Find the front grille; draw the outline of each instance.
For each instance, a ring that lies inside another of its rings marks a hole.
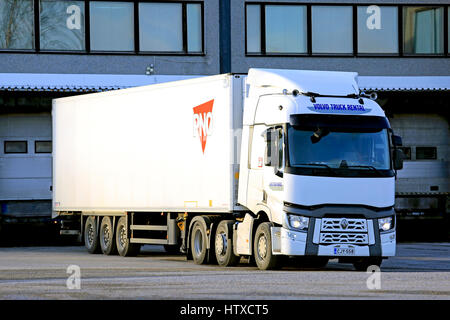
[[[366,219],[334,218],[323,218],[321,224],[321,231],[326,232],[367,232],[367,224]]]
[[[368,244],[368,235],[364,233],[321,233],[320,236],[320,243],[323,244]]]

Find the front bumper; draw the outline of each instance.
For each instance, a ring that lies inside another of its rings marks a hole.
[[[308,232],[300,232],[287,229],[283,227],[272,227],[272,246],[273,254],[300,256],[311,256],[346,257],[386,257],[395,256],[396,250],[396,234],[395,229],[389,232],[384,233],[380,233],[376,220],[367,220],[367,244],[343,243],[321,243],[321,229],[322,219],[316,218],[311,218]],[[338,249],[352,249],[350,250],[336,250]]]

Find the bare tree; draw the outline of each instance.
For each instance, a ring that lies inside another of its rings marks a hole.
[[[0,3],[0,48],[23,49],[31,49],[34,47],[33,38],[34,25],[33,16],[33,4],[32,0],[2,0]]]

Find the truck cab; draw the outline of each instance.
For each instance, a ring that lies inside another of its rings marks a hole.
[[[396,245],[395,216],[394,208],[396,171],[402,167],[401,151],[395,147],[401,145],[401,139],[393,134],[388,120],[380,106],[374,101],[359,92],[356,73],[288,70],[250,69],[246,83],[243,122],[238,203],[252,211],[245,215],[243,222],[236,225],[237,237],[234,254],[253,254],[259,268],[264,269],[275,267],[280,256],[304,256],[323,264],[329,259],[338,258],[340,262],[351,262],[357,269],[364,270],[371,265],[381,265],[382,259],[395,255]]]

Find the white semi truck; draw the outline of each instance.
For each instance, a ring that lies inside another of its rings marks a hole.
[[[79,219],[76,228],[90,253],[99,252],[124,256],[137,255],[142,244],[163,244],[167,250],[181,251],[197,264],[216,263],[222,266],[236,265],[243,255],[255,262],[260,270],[278,268],[285,257],[300,256],[317,265],[325,265],[329,259],[339,258],[340,262],[353,263],[356,269],[363,270],[370,265],[381,265],[382,259],[396,255],[396,237],[394,203],[396,171],[402,167],[401,138],[394,135],[382,109],[358,88],[357,73],[290,70],[250,69],[248,75],[226,74],[53,100],[53,213],[60,219]]]

